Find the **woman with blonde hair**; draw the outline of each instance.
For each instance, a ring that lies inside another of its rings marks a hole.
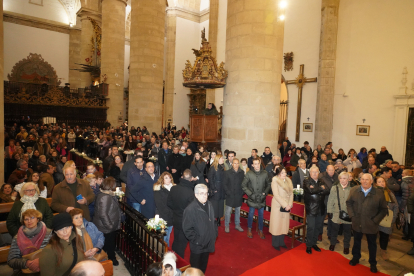
[[[386,201],[387,202],[388,210],[393,212],[392,217],[392,222],[390,227],[383,226],[379,225],[379,242],[381,251],[380,252],[381,256],[384,260],[388,260],[389,258],[387,254],[387,249],[389,238],[393,231],[393,226],[395,222],[398,215],[398,204],[396,198],[394,194],[387,186],[387,180],[383,176],[379,176],[375,178],[373,186],[378,189],[383,190]],[[391,212],[389,212],[385,218],[390,215]]]
[[[154,199],[156,207],[156,212],[163,220],[167,221],[166,236],[164,236],[164,241],[169,245],[170,235],[172,231],[173,227],[173,214],[172,209],[167,206],[167,201],[169,193],[171,189],[174,184],[172,175],[168,172],[163,172],[160,176],[157,182],[153,185],[154,195]]]
[[[281,247],[287,248],[285,244],[284,239],[285,235],[288,234],[289,228],[290,214],[290,210],[293,206],[293,185],[290,179],[287,175],[286,169],[282,167],[277,167],[275,171],[276,175],[272,180],[272,185],[273,196],[271,206],[271,211],[269,227],[269,231],[272,235],[272,245],[276,250],[280,250],[280,246]]]
[[[224,158],[221,154],[217,154],[214,159],[213,163],[212,163],[208,173],[208,181],[209,195],[209,199],[213,206],[215,218],[216,218],[218,226],[220,226],[220,219],[224,214],[224,204],[225,194],[222,182],[224,178]]]
[[[40,193],[39,189],[35,183],[31,182],[27,182],[21,187],[20,194],[20,200],[16,200],[13,205],[12,209],[11,209],[7,219],[7,228],[11,236],[15,236],[17,233],[21,225],[21,214],[25,211],[29,209],[33,209],[37,210],[41,212],[43,216],[43,220],[48,228],[52,227],[53,214],[46,199],[39,197]]]

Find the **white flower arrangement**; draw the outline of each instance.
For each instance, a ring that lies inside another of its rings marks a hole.
[[[95,164],[99,164],[103,163],[102,160],[97,159],[92,162]]]
[[[117,189],[114,194],[116,195],[114,196],[121,197],[125,196],[125,193],[121,190]]]
[[[411,273],[404,274],[404,276],[414,276],[414,274],[410,272]]]
[[[146,225],[149,230],[157,231],[158,230],[164,230],[167,226],[167,221],[161,218],[159,218],[159,215],[156,215],[155,218],[151,218],[150,221],[149,219]]]
[[[73,148],[69,151],[72,152],[76,152],[76,150],[77,149]]]
[[[149,159],[150,161],[155,162],[158,160],[157,157],[153,156],[152,155]]]
[[[296,195],[303,195],[304,193],[304,192],[303,188],[294,188],[293,190],[293,194]]]

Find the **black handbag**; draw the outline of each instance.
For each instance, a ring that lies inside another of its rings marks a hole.
[[[287,211],[282,207],[280,207],[280,212],[288,212],[289,214],[290,210],[288,211]]]
[[[341,209],[339,194],[339,188],[337,185],[337,194],[339,210],[339,218],[344,221],[351,222],[351,218],[349,217],[348,213],[342,210]]]

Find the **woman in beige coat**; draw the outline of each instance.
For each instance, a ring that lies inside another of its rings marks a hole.
[[[286,248],[284,240],[285,235],[287,234],[289,230],[290,210],[293,206],[293,185],[291,181],[287,176],[287,173],[284,167],[276,168],[276,175],[273,179],[271,184],[273,193],[273,197],[271,206],[270,227],[269,231],[272,235],[272,245],[276,250],[280,250],[280,246]],[[280,212],[282,207],[287,212]]]

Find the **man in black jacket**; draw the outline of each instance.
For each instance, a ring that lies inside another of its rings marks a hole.
[[[183,161],[183,157],[180,153],[179,155],[179,146],[175,145],[173,149],[173,153],[168,157],[168,169],[171,173],[173,177],[174,183],[178,183],[180,179],[181,175],[182,165]]]
[[[312,248],[316,251],[320,252],[321,251],[317,244],[318,235],[322,231],[323,227],[323,223],[325,211],[325,195],[329,193],[329,190],[322,181],[318,179],[319,173],[319,168],[313,165],[310,169],[310,177],[303,180],[304,197],[305,206],[307,217],[307,223],[306,236],[307,240],[306,245],[307,246],[306,251],[308,254],[312,254]]]
[[[270,147],[266,147],[264,150],[264,151],[261,157],[262,157],[262,159],[265,167],[266,166],[271,162],[273,154],[271,151]]]
[[[185,170],[183,174],[183,178],[181,178],[179,183],[171,188],[167,201],[167,206],[172,209],[173,213],[174,240],[172,246],[173,251],[183,258],[188,241],[185,235],[184,235],[182,223],[184,210],[194,199],[193,183],[191,182],[192,178],[191,170]]]
[[[114,158],[117,154],[118,156],[118,147],[115,145],[114,144],[111,148],[111,155],[107,156],[104,160],[102,165],[103,165],[104,174],[105,176],[109,176],[109,169],[111,164],[114,160]],[[122,156],[121,159],[122,161]]]
[[[325,197],[325,203],[324,201],[325,207],[325,216],[327,212],[327,205],[330,192],[331,189],[334,183],[338,181],[338,175],[335,171],[335,169],[333,165],[328,165],[325,172],[319,174],[318,178],[324,183],[328,190],[328,192]],[[332,220],[328,218],[327,234],[328,238],[329,239],[330,239],[332,226]],[[319,232],[318,240],[322,242],[322,231]],[[322,228],[323,230],[323,225]]]
[[[172,150],[168,149],[168,143],[167,141],[163,141],[162,144],[162,148],[158,153],[158,161],[160,168],[160,174],[162,174],[164,172],[169,170],[168,165],[168,161],[170,154],[171,156],[171,151]]]
[[[196,198],[190,203],[184,211],[183,220],[183,230],[187,239],[189,240],[191,252],[190,261],[191,266],[200,269],[205,273],[208,264],[209,254],[215,251],[215,242],[218,235],[218,228],[215,220],[214,219],[214,212],[212,204],[208,200],[208,187],[202,183],[195,186],[194,193]]]
[[[228,170],[224,173],[223,187],[225,192],[226,199],[225,214],[225,232],[230,233],[229,226],[231,216],[232,208],[235,208],[235,229],[241,232],[245,231],[240,227],[240,208],[243,202],[243,195],[244,193],[241,184],[244,178],[244,172],[239,166],[239,161],[237,158],[233,158],[232,168]]]
[[[390,154],[385,146],[382,146],[381,149],[380,153],[376,156],[376,162],[380,165],[384,164],[386,160],[391,159],[389,160],[393,160],[393,158],[391,154]]]

